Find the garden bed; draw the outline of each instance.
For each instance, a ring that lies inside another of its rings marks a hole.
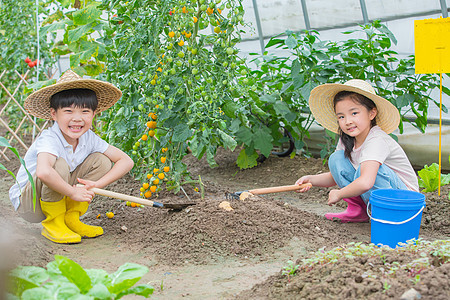
[[[9,203],[4,186],[13,181],[2,183],[1,219],[6,223],[18,225],[18,263],[43,266],[53,259],[54,254],[65,255],[86,267],[104,267],[113,270],[126,260],[150,266],[151,277],[146,278],[152,283],[166,281],[165,288],[156,289],[155,298],[182,295],[234,298],[243,290],[253,288],[239,297],[250,298],[255,295],[259,298],[309,298],[334,297],[367,298],[398,297],[413,286],[426,299],[436,299],[449,293],[449,263],[427,268],[418,282],[406,272],[399,278],[392,278],[379,273],[383,263],[380,257],[388,257],[389,262],[403,262],[416,259],[413,255],[392,251],[385,255],[340,260],[333,264],[324,264],[308,270],[301,267],[294,276],[286,276],[283,267],[288,266],[288,259],[301,265],[301,259],[312,256],[320,250],[325,252],[352,242],[361,242],[364,247],[370,242],[370,224],[342,224],[326,220],[322,215],[328,211],[338,211],[344,207],[330,208],[326,206],[327,189],[314,187],[308,193],[298,194],[293,192],[261,196],[244,201],[228,200],[234,210],[228,211],[219,208],[219,204],[226,200],[225,193],[254,188],[292,184],[302,175],[327,171],[320,160],[297,156],[292,159],[272,156],[263,163],[252,169],[240,170],[235,166],[236,153],[220,150],[217,158],[218,168],[210,169],[206,162],[188,156],[184,159],[194,178],[201,176],[205,189],[204,200],[193,186],[184,186],[189,199],[181,192],[176,195],[164,192],[151,199],[165,203],[182,203],[192,201],[198,203],[181,211],[144,207],[128,207],[123,201],[97,196],[84,218],[85,222],[102,226],[106,234],[98,239],[86,240],[77,245],[57,245],[47,241],[39,235],[40,224],[29,224],[18,220]],[[429,240],[449,238],[450,228],[448,217],[450,206],[448,186],[444,186],[439,197],[436,192],[427,194],[427,207],[424,212],[420,237]],[[136,196],[139,192],[140,183],[128,176],[110,185],[107,189]],[[171,281],[163,270],[178,270],[180,274],[189,269],[198,276],[197,287],[187,285],[192,275],[178,276],[176,281]],[[232,265],[235,269],[227,280],[235,284],[230,287],[221,281],[208,281]],[[111,220],[104,215],[108,211],[114,212],[115,216]],[[245,285],[237,280],[248,280]]]

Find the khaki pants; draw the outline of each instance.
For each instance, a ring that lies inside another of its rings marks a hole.
[[[65,160],[61,158],[57,159],[53,167],[63,179],[71,185],[78,184],[77,178],[80,178],[95,181],[104,176],[112,167],[112,163],[108,157],[101,153],[92,153],[72,172],[69,171],[69,166]],[[38,223],[42,221],[46,218],[41,209],[39,200],[46,202],[56,202],[62,200],[65,195],[56,192],[51,189],[35,176],[33,178],[36,189],[36,210],[33,209],[33,197],[31,184],[29,181],[23,190],[19,205],[18,212],[21,217],[29,222]]]

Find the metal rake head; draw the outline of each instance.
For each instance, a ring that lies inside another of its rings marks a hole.
[[[239,200],[239,197],[242,192],[230,193],[227,192],[225,195],[226,199],[229,200]]]

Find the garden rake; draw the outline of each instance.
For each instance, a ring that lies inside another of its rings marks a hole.
[[[197,204],[195,203],[172,203],[168,204],[168,203],[164,204],[159,202],[148,200],[116,192],[106,190],[98,188],[90,188],[89,190],[94,192],[96,194],[125,201],[133,202],[147,206],[177,210],[181,210],[189,206]],[[81,184],[77,186],[82,186]]]

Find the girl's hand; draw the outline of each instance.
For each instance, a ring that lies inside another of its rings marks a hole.
[[[341,200],[342,198],[340,196],[340,190],[338,189],[334,189],[329,192],[328,205],[331,206],[335,204]]]
[[[306,183],[311,183],[310,180],[311,175],[307,175],[298,179],[295,183],[296,185],[300,185]],[[296,192],[300,192],[302,193],[308,191],[311,187],[313,185],[308,185],[303,188],[296,191]]]

